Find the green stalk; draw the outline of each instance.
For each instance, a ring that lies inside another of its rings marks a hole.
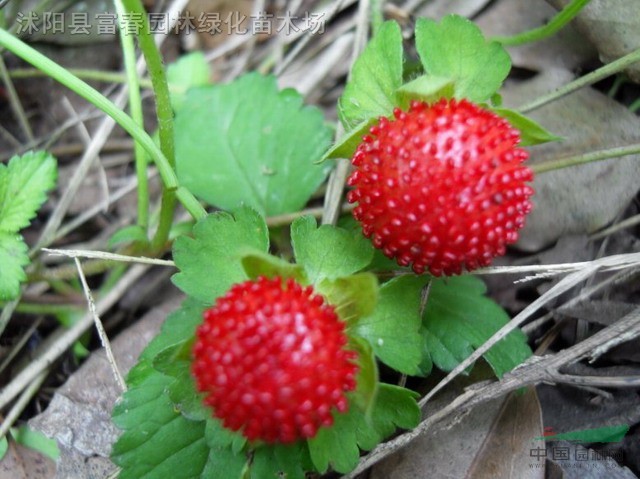
[[[640,144],[626,146],[608,149],[604,150],[596,151],[581,155],[576,155],[529,166],[536,174],[588,163],[598,161],[637,154],[640,154]]]
[[[556,33],[568,23],[588,4],[590,0],[574,0],[552,18],[547,24],[540,27],[511,36],[500,36],[490,39],[506,46],[514,46],[537,41],[542,40]]]
[[[517,108],[518,112],[525,113],[532,111],[575,91],[586,86],[596,83],[601,80],[619,72],[640,61],[640,49],[638,49],[596,70],[573,81],[561,87],[556,90],[542,96],[531,102]]]
[[[108,83],[116,83],[123,84],[128,83],[128,75],[118,72],[100,70],[68,68],[67,71],[81,79],[98,81]],[[43,77],[47,76],[45,73],[39,70],[30,68],[18,68],[9,71],[9,77],[15,79],[26,78]],[[145,79],[138,79],[140,86],[144,88],[152,88],[151,80]]]
[[[120,28],[120,38],[123,52],[125,69],[128,84],[130,113],[132,118],[137,125],[144,129],[144,121],[141,96],[136,63],[136,53],[133,36],[127,34],[128,29]],[[137,180],[137,223],[143,230],[146,236],[148,231],[149,221],[149,194],[147,174],[147,169],[148,165],[146,153],[142,147],[138,142],[134,142],[134,149],[135,165]],[[126,18],[125,14],[126,12],[122,0],[114,0],[117,14],[120,18]]]
[[[63,67],[54,62],[5,30],[0,28],[0,46],[10,51],[42,71],[94,105],[108,115],[135,139],[139,142],[155,162],[166,189],[174,191],[178,188],[178,181],[174,171],[166,157],[147,133],[141,128],[125,113],[107,98],[89,85],[70,73]],[[193,218],[197,220],[206,216],[206,212],[189,192],[185,191],[182,195],[184,199],[188,199],[185,206]]]
[[[155,96],[160,144],[160,148],[167,159],[170,167],[175,171],[174,139],[173,122],[173,111],[171,103],[169,90],[162,58],[151,32],[146,11],[140,0],[122,0],[126,10],[139,20],[138,43],[146,61]],[[164,189],[163,191],[159,224],[151,244],[152,251],[160,250],[168,239],[173,220],[176,203],[176,195],[174,190]]]

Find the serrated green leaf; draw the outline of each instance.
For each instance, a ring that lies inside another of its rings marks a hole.
[[[380,383],[377,396],[372,414],[367,416],[357,408],[351,407],[347,413],[341,414],[334,414],[334,425],[329,428],[322,428],[314,438],[308,441],[310,456],[317,470],[322,473],[327,471],[330,464],[337,472],[346,473],[355,468],[359,460],[359,448],[370,450],[395,431],[397,427],[409,429],[416,427],[420,420],[420,411],[416,402],[417,394],[412,391],[396,386]]]
[[[370,127],[374,125],[378,120],[377,118],[373,117],[361,123],[344,135],[327,151],[319,161],[320,163],[328,159],[339,158],[351,158],[354,154],[362,139],[369,131]]]
[[[450,371],[471,354],[474,349],[480,346],[509,321],[509,317],[501,307],[484,295],[486,289],[480,279],[468,275],[464,276],[433,280],[423,318],[424,345],[435,366],[445,371]],[[515,330],[489,350],[483,357],[490,365],[498,377],[521,363],[531,355],[531,351],[527,344],[525,335],[519,330]]]
[[[454,94],[454,81],[449,78],[430,75],[423,75],[403,85],[398,91],[398,95],[404,108],[409,105],[411,100],[419,100],[432,103],[441,98],[451,98]]]
[[[494,108],[493,111],[500,116],[504,118],[514,127],[520,131],[521,140],[519,146],[531,146],[548,142],[564,140],[563,138],[552,134],[535,121],[513,110],[502,108]]]
[[[488,99],[499,89],[511,69],[510,57],[502,46],[496,42],[488,42],[478,27],[472,22],[458,15],[450,15],[445,17],[438,23],[426,18],[417,19],[415,33],[417,50],[426,73],[438,77],[451,78],[455,85],[455,97],[459,99],[465,98],[473,102],[482,102]]]
[[[383,24],[354,64],[348,81],[339,102],[339,116],[347,132],[373,118],[391,115],[396,104],[395,92],[402,85],[403,77],[402,67],[403,57],[402,35],[399,25],[393,21],[388,21]]]
[[[253,252],[243,256],[241,260],[242,266],[248,277],[254,279],[260,276],[271,277],[278,276],[284,278],[293,278],[301,284],[306,284],[307,280],[304,270],[300,265],[290,263],[280,258],[265,253]]]
[[[55,186],[57,176],[56,159],[47,152],[40,151],[38,152],[28,152],[21,156],[15,156],[10,159],[8,165],[0,164],[0,232],[14,233],[27,226],[40,207],[47,199],[46,192]]]
[[[123,479],[134,479],[168,477],[176,479],[205,478],[202,474],[210,454],[205,439],[205,421],[189,421],[176,410],[165,391],[172,379],[157,372],[147,376],[141,383],[125,392],[114,408],[113,417],[114,423],[124,432],[113,446],[111,459],[122,468],[119,477]]]
[[[372,313],[376,306],[378,294],[378,281],[376,276],[371,273],[359,273],[357,274],[333,280],[325,279],[319,282],[316,286],[315,290],[324,296],[336,309],[340,317],[348,324],[356,322],[362,317],[366,316]]]
[[[184,55],[167,67],[167,80],[171,89],[171,101],[174,111],[178,111],[184,104],[187,91],[192,88],[210,84],[210,67],[202,51],[196,51]]]
[[[177,173],[181,184],[197,196],[210,204],[229,210],[245,205],[251,206],[264,215],[277,215],[300,210],[323,181],[331,168],[332,164],[315,165],[330,145],[332,132],[319,109],[303,105],[303,97],[293,90],[278,91],[275,77],[265,77],[252,72],[229,84],[192,89],[187,92],[184,104],[175,117],[175,140]]]
[[[373,255],[373,248],[370,242],[358,232],[352,232],[328,225],[317,226],[316,219],[310,216],[305,216],[294,221],[291,227],[291,239],[297,263],[305,268],[309,281],[315,283],[325,278],[332,279],[348,276],[361,270],[369,264]]]
[[[413,375],[420,372],[419,366],[422,360],[423,350],[421,339],[419,332],[421,323],[420,314],[421,290],[430,279],[424,276],[404,275],[393,279],[386,283],[380,288],[377,306],[372,314],[359,320],[352,329],[353,334],[366,339],[371,345],[376,356],[387,365],[403,373]]]
[[[223,294],[235,283],[240,282],[248,278],[241,265],[242,256],[253,250],[266,253],[269,245],[267,228],[263,218],[252,209],[244,207],[237,210],[233,215],[223,212],[209,215],[195,225],[193,229],[194,238],[180,237],[174,242],[173,253],[174,260],[180,271],[171,278],[174,284],[188,295],[211,305],[216,298]]]
[[[231,447],[237,454],[244,447],[247,441],[246,438],[239,433],[232,431],[223,427],[221,422],[217,419],[212,417],[207,421],[205,433],[207,444],[210,448],[216,448],[218,449]]]
[[[26,276],[23,267],[29,264],[28,248],[19,234],[0,232],[0,263],[2,270],[2,274],[0,274],[0,300],[11,300],[16,298],[20,292],[20,283],[26,280]]]

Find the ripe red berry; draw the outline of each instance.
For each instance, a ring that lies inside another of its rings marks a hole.
[[[345,412],[349,406],[345,394],[356,387],[356,353],[345,349],[347,342],[343,321],[338,317],[333,306],[326,304],[322,296],[316,295],[311,287],[304,287],[291,279],[260,278],[235,285],[209,309],[204,312],[204,323],[197,329],[192,370],[196,380],[198,390],[206,394],[205,403],[213,408],[214,415],[222,420],[225,427],[235,431],[239,430],[250,440],[287,443],[315,436],[319,428],[333,424],[332,410]]]
[[[518,233],[532,207],[529,198],[534,191],[527,183],[533,179],[533,172],[521,163],[528,158],[527,152],[519,147],[520,133],[501,117],[466,100],[442,100],[432,105],[422,102],[413,102],[407,112],[396,108],[393,121],[382,117],[363,139],[352,159],[354,170],[347,183],[355,188],[348,193],[348,202],[358,204],[352,213],[361,224],[365,235],[371,238],[374,245],[403,266],[411,265],[418,275],[427,269],[435,276],[456,274],[490,264],[493,258],[505,254],[506,246],[517,241]]]

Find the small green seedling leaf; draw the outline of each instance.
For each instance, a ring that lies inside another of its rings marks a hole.
[[[465,98],[473,102],[480,103],[492,97],[500,87],[510,71],[511,63],[509,55],[499,43],[487,41],[478,27],[469,20],[457,15],[450,15],[445,17],[438,23],[426,18],[418,19],[415,31],[417,49],[425,71],[428,75],[453,79],[455,86],[455,97],[459,99]]]
[[[333,130],[326,124],[321,111],[317,108],[303,105],[303,97],[292,89],[279,91],[275,77],[250,73],[228,84],[196,88],[188,91],[183,105],[176,115],[175,128],[176,167],[180,183],[201,199],[222,209],[232,210],[246,204],[267,217],[301,210],[326,177],[332,166],[331,162],[321,165],[313,165],[328,150]]]
[[[420,315],[421,291],[428,281],[428,277],[411,275],[404,275],[393,279],[386,283],[380,288],[378,302],[372,314],[359,320],[353,328],[353,333],[367,340],[371,345],[377,357],[387,365],[405,374],[414,375],[420,372],[419,366],[422,360],[422,344],[419,333],[421,322]]]
[[[29,225],[31,219],[35,216],[37,211],[47,198],[47,192],[56,185],[57,171],[55,158],[47,152],[40,151],[27,153],[21,156],[15,156],[10,159],[8,165],[0,164],[0,232],[15,233]]]
[[[300,265],[290,263],[280,258],[264,253],[256,252],[252,252],[244,255],[241,260],[242,266],[245,272],[249,278],[254,279],[260,276],[271,277],[278,276],[282,278],[292,278],[302,284],[306,284],[307,281],[304,270]]]
[[[6,454],[9,446],[6,435],[1,438],[0,439],[0,461],[2,461]]]
[[[174,260],[180,271],[171,278],[175,285],[187,294],[208,304],[212,304],[216,298],[225,293],[233,284],[248,279],[241,265],[241,259],[247,252],[254,251],[267,252],[269,244],[267,228],[263,218],[255,211],[244,206],[232,214],[220,212],[207,216],[196,224],[193,229],[194,238],[181,236],[174,242],[173,253]]]
[[[132,243],[139,243],[143,244],[148,242],[147,234],[143,228],[139,225],[131,225],[117,231],[110,239],[108,243],[109,247],[113,247],[118,245]]]
[[[319,162],[322,162],[328,159],[341,158],[351,158],[354,154],[362,139],[369,131],[370,127],[374,125],[379,119],[375,117],[373,117],[361,123],[340,138],[322,157]]]
[[[336,279],[334,280],[324,279],[317,284],[315,290],[324,296],[336,309],[342,320],[349,324],[354,324],[361,318],[370,315],[374,310],[376,306],[378,294],[378,281],[376,276],[371,273],[359,273],[354,275]]]
[[[20,283],[26,280],[26,275],[23,268],[29,264],[28,248],[19,234],[0,232],[0,263],[2,270],[2,274],[0,274],[0,300],[10,300],[16,298],[20,292]]]
[[[504,309],[485,296],[486,289],[481,280],[470,275],[433,280],[423,318],[423,330],[425,350],[437,367],[445,371],[450,371],[471,354],[475,348],[479,347],[510,320]],[[490,365],[498,377],[520,364],[532,354],[527,344],[527,337],[519,330],[515,330],[484,354],[484,358]]]
[[[493,111],[498,115],[504,118],[514,127],[520,131],[521,141],[519,146],[531,146],[544,143],[563,140],[563,138],[552,134],[535,121],[513,110],[502,108],[494,108]]]
[[[60,456],[60,452],[56,440],[47,437],[42,433],[27,426],[22,426],[10,430],[11,435],[16,442],[17,443],[29,449],[35,450],[48,457],[53,461],[57,461]]]
[[[373,248],[370,242],[358,232],[353,232],[328,225],[317,226],[315,218],[308,216],[296,219],[291,227],[291,239],[297,263],[305,268],[308,279],[314,284],[325,278],[332,279],[349,276],[365,268],[371,260],[373,255]]]
[[[403,85],[398,91],[398,95],[400,102],[405,108],[409,105],[411,100],[420,100],[431,104],[441,98],[451,98],[454,94],[454,81],[450,78],[427,75],[423,75]]]
[[[171,101],[174,111],[178,111],[184,105],[187,91],[192,88],[209,85],[210,83],[210,68],[203,52],[197,51],[183,56],[167,67],[167,79],[171,92]]]
[[[346,130],[349,131],[373,118],[391,115],[396,104],[395,92],[402,85],[403,77],[402,67],[403,57],[402,35],[399,25],[393,21],[388,21],[383,24],[354,64],[348,81],[339,102],[339,116]]]

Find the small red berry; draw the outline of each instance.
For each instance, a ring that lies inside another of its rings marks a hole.
[[[270,443],[288,443],[315,436],[319,428],[333,424],[332,410],[345,412],[349,406],[345,394],[355,388],[357,367],[354,363],[357,354],[344,348],[347,343],[344,324],[333,307],[325,302],[322,296],[316,295],[311,287],[303,287],[292,279],[284,280],[278,277],[272,279],[260,278],[235,285],[209,309],[204,312],[204,323],[197,328],[192,370],[196,380],[198,390],[206,394],[205,403],[213,408],[214,415],[223,421],[224,426],[235,431],[239,430],[250,440],[260,440]]]
[[[410,265],[418,275],[426,270],[435,276],[455,274],[489,265],[494,257],[505,254],[507,245],[517,241],[518,233],[533,205],[528,201],[534,190],[526,183],[533,180],[533,172],[522,164],[528,157],[528,153],[517,146],[520,141],[520,133],[504,119],[492,112],[465,100],[442,100],[432,105],[422,102],[413,102],[407,112],[396,108],[393,121],[382,117],[358,147],[352,159],[354,170],[347,183],[355,188],[348,193],[348,202],[358,203],[353,212],[355,218],[361,223],[365,236],[370,237],[374,245],[403,266]]]

